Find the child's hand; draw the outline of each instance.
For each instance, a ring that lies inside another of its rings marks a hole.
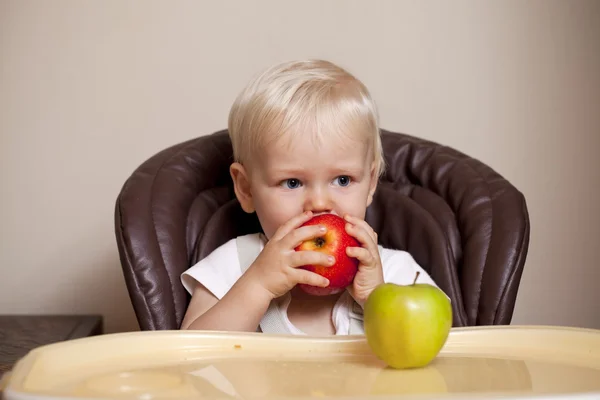
[[[252,282],[267,295],[270,300],[282,296],[298,284],[306,284],[321,287],[329,286],[329,280],[317,274],[297,267],[312,264],[317,264],[327,266],[333,264],[335,260],[325,254],[314,251],[295,251],[296,247],[304,241],[323,235],[326,231],[325,227],[317,225],[300,227],[313,216],[311,212],[307,212],[292,218],[279,228],[265,246],[263,250],[248,270],[245,276],[248,282]]]
[[[343,218],[348,222],[346,225],[346,232],[355,238],[361,243],[362,247],[348,247],[346,253],[348,256],[357,258],[359,261],[358,271],[354,279],[353,284],[348,290],[357,303],[363,306],[371,292],[378,286],[384,282],[383,275],[383,271],[378,248],[377,235],[366,221],[348,215]]]

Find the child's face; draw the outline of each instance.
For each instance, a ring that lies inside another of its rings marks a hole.
[[[352,139],[325,138],[317,146],[310,138],[300,138],[291,142],[282,140],[267,147],[260,159],[255,160],[244,175],[247,179],[248,197],[240,202],[246,211],[256,211],[265,234],[269,239],[280,226],[291,218],[305,211],[311,211],[315,214],[330,213],[340,215],[349,214],[358,218],[364,218],[367,206],[371,203],[373,193],[377,182],[372,153],[364,142]]]

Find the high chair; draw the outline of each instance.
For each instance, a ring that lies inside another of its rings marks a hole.
[[[505,325],[510,323],[529,244],[530,224],[525,198],[513,185],[485,164],[449,147],[409,135],[381,130],[387,170],[380,181],[372,203],[367,210],[366,219],[377,233],[382,246],[408,251],[452,300],[454,326]],[[141,330],[179,329],[190,297],[180,283],[180,274],[219,246],[235,236],[261,231],[255,214],[245,214],[235,197],[229,171],[233,152],[227,131],[223,130],[180,143],[159,152],[140,165],[125,182],[116,200],[115,215],[115,233],[126,284]]]

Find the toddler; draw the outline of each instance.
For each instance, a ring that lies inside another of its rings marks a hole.
[[[418,270],[418,282],[436,284],[407,252],[384,248],[378,244],[377,235],[364,219],[367,208],[372,201],[384,164],[376,107],[366,87],[347,71],[327,61],[310,60],[284,63],[270,68],[255,77],[238,96],[231,108],[228,125],[234,157],[230,170],[236,196],[245,213],[257,213],[263,232],[235,238],[221,246],[181,275],[182,283],[192,297],[180,328],[187,329],[230,331],[255,331],[284,334],[331,335],[363,334],[362,308],[370,293],[381,283],[391,282],[403,285],[412,283]],[[294,251],[301,242],[324,234],[325,226],[300,226],[316,214],[333,213],[345,219],[347,232],[358,240],[360,247],[347,248],[347,254],[359,260],[359,268],[352,285],[340,293],[324,296],[307,295],[297,285],[302,283],[325,288],[328,279],[298,267],[309,264],[331,265],[336,261],[320,252]]]

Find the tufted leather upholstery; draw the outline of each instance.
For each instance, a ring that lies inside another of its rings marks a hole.
[[[451,148],[411,136],[382,130],[387,168],[365,217],[377,232],[382,245],[408,251],[452,299],[455,326],[509,324],[529,244],[529,219],[525,200],[522,194],[488,166]],[[120,259],[128,289],[141,330],[178,329],[183,318],[189,298],[180,282],[180,274],[221,244],[238,235],[261,231],[256,216],[243,213],[235,197],[228,169],[232,159],[231,143],[225,130],[175,145],[158,153],[139,166],[125,183],[116,201],[115,229]]]

